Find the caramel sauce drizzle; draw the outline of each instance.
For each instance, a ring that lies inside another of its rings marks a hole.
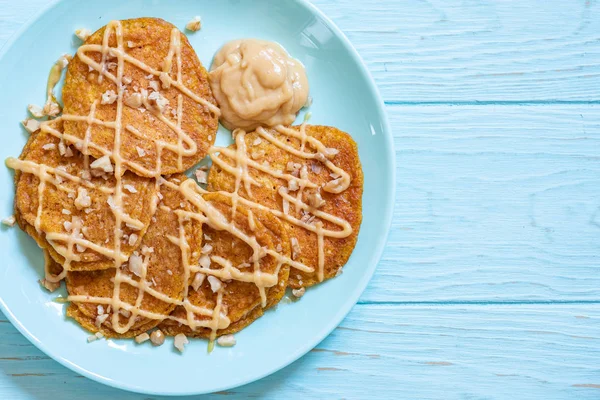
[[[65,259],[62,273],[54,277],[46,267],[46,279],[56,283],[65,277],[73,261],[82,260],[73,248],[78,245],[90,249],[114,261],[115,271],[113,297],[70,295],[67,301],[100,304],[112,307],[111,327],[116,332],[122,334],[130,330],[138,317],[156,320],[171,320],[194,329],[207,328],[211,330],[211,342],[216,338],[218,330],[227,328],[231,323],[223,308],[222,302],[225,285],[216,291],[216,303],[213,309],[193,305],[189,299],[190,286],[186,283],[182,299],[172,298],[153,288],[153,283],[147,280],[148,256],[143,257],[142,272],[138,281],[121,269],[129,258],[120,251],[124,224],[139,230],[144,224],[123,211],[123,190],[122,175],[125,168],[155,177],[157,192],[163,186],[179,191],[194,210],[170,209],[156,199],[150,211],[153,215],[157,207],[176,214],[179,222],[178,236],[168,235],[168,239],[180,249],[185,282],[190,282],[192,274],[200,273],[213,276],[223,281],[234,280],[256,284],[264,308],[267,303],[266,289],[277,285],[280,269],[284,264],[308,273],[315,272],[313,268],[260,245],[255,236],[239,229],[233,221],[238,203],[248,207],[248,224],[253,232],[256,226],[252,209],[264,211],[317,235],[318,241],[318,277],[321,282],[324,278],[324,238],[345,238],[353,232],[348,221],[310,206],[301,199],[305,188],[314,189],[320,187],[310,180],[305,166],[297,177],[256,162],[249,157],[243,130],[234,130],[236,149],[212,147],[208,151],[214,163],[235,177],[235,192],[217,192],[231,199],[232,211],[229,219],[202,196],[208,193],[189,178],[178,185],[160,177],[161,154],[164,149],[178,153],[178,165],[182,167],[182,157],[195,154],[198,146],[181,128],[184,95],[219,115],[219,109],[207,100],[190,91],[182,82],[181,33],[175,27],[171,32],[169,52],[163,63],[162,71],[154,69],[126,53],[123,44],[123,33],[120,21],[111,21],[105,29],[102,44],[85,44],[78,49],[77,56],[87,65],[99,73],[98,83],[106,79],[115,84],[117,92],[115,121],[102,121],[95,117],[97,101],[93,103],[88,116],[64,115],[41,124],[41,130],[71,143],[84,152],[93,149],[111,158],[114,164],[115,188],[102,186],[43,164],[12,158],[6,160],[10,168],[34,175],[39,179],[38,192],[38,208],[34,226]],[[122,126],[124,99],[123,71],[126,62],[161,79],[179,90],[177,101],[177,121],[171,121],[144,100],[146,109],[178,134],[177,145],[156,139],[157,158],[156,169],[151,171],[137,163],[123,159],[121,153],[121,137],[124,130],[142,138],[143,134],[130,125]],[[114,248],[101,246],[80,237],[82,227],[80,218],[73,218],[71,233],[43,232],[41,228],[42,204],[47,183],[73,194],[73,189],[61,185],[57,177],[71,181],[83,187],[97,189],[112,196],[115,227],[113,234]],[[216,269],[190,264],[190,249],[183,223],[192,218],[217,230],[226,231],[252,248],[251,271],[243,265],[234,265],[230,260],[216,255],[210,256],[211,262],[221,267]],[[306,134],[306,127],[303,123],[299,131],[282,126],[274,127],[279,134],[301,140],[301,146],[298,150],[275,137],[262,127],[255,130],[261,137],[290,154],[309,160],[317,160],[339,177],[322,186],[323,190],[332,193],[341,193],[350,185],[350,175],[330,161],[334,157],[320,141]],[[280,210],[267,207],[252,200],[252,186],[261,186],[249,173],[249,168],[254,168],[275,178],[298,182],[300,188],[293,197],[284,186],[278,189],[278,194],[298,211],[306,210],[319,219],[316,223],[308,223]],[[145,294],[172,305],[181,306],[186,310],[186,318],[181,318],[140,309]],[[113,129],[115,133],[112,151],[91,141],[91,131],[93,124]],[[83,139],[61,132],[53,127],[51,123],[62,120],[86,122],[88,126]],[[120,299],[121,284],[126,284],[138,289],[138,295],[133,305]],[[271,274],[260,270],[260,260],[268,256],[273,257],[278,265]],[[117,59],[116,75],[112,74],[107,67],[109,56]],[[127,323],[120,324],[120,309],[130,312]],[[87,52],[98,52],[102,55],[100,64],[88,56]],[[324,229],[322,220],[341,228],[337,230]],[[109,47],[109,40],[114,31],[117,47]],[[250,200],[238,195],[242,184]],[[89,156],[84,154],[84,167],[90,169]],[[220,154],[234,161],[234,165],[224,162]],[[176,80],[170,77],[174,65],[177,69]],[[305,151],[308,143],[316,152]]]

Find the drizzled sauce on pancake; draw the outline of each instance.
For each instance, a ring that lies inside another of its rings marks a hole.
[[[213,147],[208,151],[214,163],[235,178],[235,190],[231,192],[217,192],[232,199],[231,216],[226,216],[202,196],[209,193],[190,179],[178,183],[162,178],[160,171],[160,154],[165,148],[181,156],[195,153],[196,145],[181,128],[182,113],[181,98],[187,96],[218,115],[220,110],[206,100],[190,91],[181,80],[181,32],[175,28],[171,32],[169,52],[164,61],[162,70],[156,70],[127,54],[123,44],[123,31],[120,21],[112,21],[106,26],[102,44],[82,45],[77,52],[83,62],[99,73],[99,81],[106,79],[114,83],[116,88],[116,120],[104,121],[95,118],[93,105],[88,116],[64,115],[41,124],[41,130],[62,140],[66,139],[82,150],[92,146],[114,162],[115,188],[98,188],[111,194],[112,201],[110,205],[116,221],[113,236],[114,248],[99,246],[77,235],[82,228],[75,219],[71,234],[42,232],[39,221],[43,212],[41,201],[47,184],[62,188],[56,178],[57,170],[43,164],[11,158],[5,161],[10,168],[34,175],[39,179],[38,191],[39,199],[35,229],[49,240],[60,240],[66,243],[65,260],[62,273],[53,276],[48,270],[46,280],[57,282],[64,278],[70,269],[70,264],[78,259],[74,249],[76,245],[86,247],[114,261],[115,272],[113,297],[96,297],[81,295],[70,295],[68,301],[109,305],[113,311],[110,327],[117,333],[127,333],[137,316],[158,320],[170,319],[194,329],[202,327],[211,329],[211,341],[215,339],[218,330],[227,328],[231,322],[222,309],[222,298],[225,285],[216,291],[216,306],[212,309],[196,306],[188,300],[189,284],[185,289],[183,299],[174,299],[153,288],[143,277],[138,282],[120,270],[127,259],[121,252],[120,245],[123,236],[122,225],[139,227],[142,223],[123,212],[123,189],[122,177],[125,162],[134,171],[144,170],[145,174],[156,178],[157,193],[161,186],[178,191],[193,206],[191,211],[183,209],[167,210],[178,215],[180,227],[178,236],[168,236],[169,240],[180,248],[184,274],[187,281],[196,273],[213,276],[223,281],[234,280],[254,283],[259,291],[263,308],[267,301],[265,290],[277,284],[279,267],[274,273],[261,272],[260,260],[268,255],[274,258],[280,266],[284,264],[305,272],[314,272],[314,268],[303,264],[283,255],[276,249],[262,247],[252,233],[240,230],[232,221],[239,203],[248,209],[249,226],[255,226],[252,209],[266,211],[281,219],[315,234],[318,239],[318,280],[324,280],[324,238],[346,238],[354,232],[349,222],[344,219],[320,210],[303,201],[302,194],[306,188],[318,188],[317,184],[310,180],[305,170],[297,177],[256,162],[249,156],[245,141],[246,132],[240,129],[234,131],[236,149]],[[158,159],[156,171],[149,171],[133,161],[124,161],[121,155],[121,133],[133,127],[122,125],[122,112],[124,105],[123,69],[125,61],[153,75],[165,79],[180,91],[176,121],[171,121],[143,98],[145,106],[179,135],[177,146],[156,140]],[[214,269],[189,263],[191,249],[188,243],[182,223],[191,218],[220,231],[226,231],[248,245],[252,250],[252,271],[243,270],[224,257],[212,256],[211,261],[222,268]],[[284,151],[301,158],[320,162],[337,177],[321,186],[322,190],[336,194],[345,191],[351,183],[351,176],[333,163],[338,150],[328,148],[320,141],[306,133],[306,122],[298,130],[279,125],[275,126],[276,133],[300,140],[300,148],[296,148],[279,139],[262,127],[255,129],[258,135]],[[294,195],[285,187],[279,187],[277,191],[283,201],[301,210],[310,211],[318,220],[312,223],[296,218],[287,212],[265,206],[251,199],[252,186],[261,185],[249,175],[249,167],[279,179],[298,182],[299,188]],[[114,129],[114,146],[109,151],[90,140],[89,133],[82,139],[68,135],[54,128],[51,122],[60,120],[81,121]],[[120,299],[119,288],[122,283],[128,284],[147,294],[167,303],[185,307],[186,319],[148,311]],[[85,186],[93,184],[89,181],[72,175],[61,173],[61,177]],[[108,54],[117,59],[116,74],[111,73],[106,67]],[[120,308],[131,313],[128,323],[121,325],[119,319]],[[85,52],[99,52],[102,56],[100,64],[87,56]],[[337,226],[338,230],[324,229],[323,220]],[[149,212],[154,214],[156,207],[164,207],[158,198]],[[109,39],[113,33],[116,37],[116,47],[109,47]],[[238,193],[242,184],[250,198],[243,197]],[[176,80],[170,77],[173,67],[177,70]],[[233,161],[233,166],[219,156],[223,155]],[[89,158],[85,156],[85,169],[90,168]],[[198,314],[210,319],[197,319]]]

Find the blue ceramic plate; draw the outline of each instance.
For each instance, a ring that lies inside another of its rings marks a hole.
[[[306,66],[313,99],[311,123],[335,126],[350,133],[358,143],[365,179],[363,203],[363,221],[357,245],[341,276],[309,290],[300,302],[281,305],[236,335],[237,345],[232,348],[217,348],[208,356],[206,340],[193,340],[182,355],[174,351],[170,339],[160,348],[122,340],[101,340],[88,344],[86,332],[65,317],[64,305],[51,301],[57,294],[50,294],[41,289],[37,281],[43,275],[43,256],[33,241],[16,227],[0,231],[0,252],[3,258],[0,268],[0,304],[4,313],[31,342],[60,363],[89,378],[123,389],[151,394],[197,394],[223,390],[254,381],[283,368],[313,348],[337,326],[356,302],[372,275],[383,249],[390,224],[394,199],[394,167],[393,144],[382,103],[372,80],[357,54],[343,34],[321,13],[305,1],[206,1],[190,0],[168,1],[115,0],[91,1],[63,0],[46,9],[24,28],[3,50],[0,56],[0,129],[2,137],[0,159],[19,155],[27,137],[20,125],[29,103],[43,104],[46,81],[50,66],[63,53],[74,53],[78,42],[72,33],[78,28],[98,29],[111,20],[149,16],[163,18],[182,29],[193,16],[202,15],[203,29],[188,36],[202,62],[208,67],[215,52],[225,41],[245,37],[255,37],[279,42]],[[13,214],[13,173],[6,168],[0,170],[0,212],[3,217]],[[218,143],[227,145],[230,135],[223,129],[219,134]]]

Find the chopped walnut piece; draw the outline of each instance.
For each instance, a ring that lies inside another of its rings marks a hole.
[[[70,146],[66,146],[64,155],[62,155],[66,158],[74,157],[73,156],[74,154]]]
[[[196,273],[191,285],[194,290],[197,291],[201,286],[206,276],[204,274],[200,273]]]
[[[220,337],[217,339],[217,343],[219,346],[226,347],[231,347],[235,345],[236,341],[233,335],[231,334],[227,334],[229,335],[224,335]]]
[[[139,157],[144,157],[146,154],[145,150],[137,146],[136,145],[136,150],[138,154]]]
[[[44,115],[51,116],[57,116],[60,112],[61,110],[59,105],[54,99],[50,98],[45,104],[43,108],[43,111]]]
[[[34,133],[40,129],[40,122],[34,119],[33,119],[28,118],[24,120],[23,119],[22,124],[26,130],[30,133]]]
[[[298,181],[295,179],[291,179],[288,183],[288,190],[291,191],[297,191],[299,188]]]
[[[74,202],[75,207],[79,210],[86,208],[91,206],[92,202],[91,203],[91,198],[88,194],[87,189],[80,187],[78,189],[78,194]]]
[[[201,20],[200,16],[196,16],[188,22],[185,27],[188,30],[194,32],[199,31],[201,28]]]
[[[318,163],[311,163],[311,171],[314,173],[319,174],[322,170],[322,164]]]
[[[142,100],[142,95],[139,93],[133,93],[133,94],[125,99],[124,103],[129,107],[134,108],[136,109],[141,107],[143,103]]]
[[[12,215],[8,217],[3,219],[2,220],[2,224],[10,227],[14,226],[16,222],[16,218],[15,215]]]
[[[316,193],[312,193],[307,196],[308,202],[309,205],[314,208],[319,208],[325,204],[325,202],[319,192],[314,192]]]
[[[167,99],[161,94],[157,91],[150,93],[147,98],[153,103],[160,113],[164,113],[163,112],[165,108],[169,103],[169,100]]]
[[[202,247],[201,252],[203,254],[208,254],[213,251],[213,246],[209,244],[206,244]]]
[[[91,30],[90,30],[86,28],[80,28],[75,31],[75,34],[80,40],[85,41],[90,37],[92,33]]]
[[[128,243],[131,247],[132,246],[136,243],[138,239],[138,235],[134,233],[133,233],[129,236]]]
[[[134,340],[135,340],[136,343],[140,344],[149,340],[150,340],[150,336],[148,333],[144,332],[144,333],[137,335]]]
[[[63,224],[64,229],[68,232],[72,230],[72,222],[68,221],[64,221]]]
[[[218,291],[222,288],[222,283],[219,279],[212,275],[208,277],[208,282],[210,283],[211,287],[211,289],[214,293]]]
[[[141,251],[143,255],[148,255],[155,252],[153,247],[149,247],[145,245],[143,245]]]
[[[179,352],[183,352],[184,350],[184,346],[188,344],[190,342],[189,341],[185,335],[181,333],[178,333],[174,338],[174,346]]]
[[[127,184],[122,187],[131,193],[136,193],[138,192],[136,188],[132,185],[131,184]]]
[[[97,159],[89,165],[93,169],[94,169],[108,173],[113,172],[114,170],[113,166],[110,159],[108,155],[106,155],[102,157]]]
[[[199,260],[199,265],[203,267],[204,268],[209,268],[211,263],[211,260],[209,256],[207,255],[202,255]]]
[[[292,294],[297,298],[301,298],[305,293],[306,289],[303,287],[299,289],[294,289],[292,290]]]
[[[98,315],[95,320],[95,326],[99,328],[109,317],[109,314],[101,314],[103,315]]]
[[[116,101],[118,97],[114,90],[108,90],[102,94],[101,103],[102,104],[112,104]]]
[[[88,336],[87,340],[88,342],[89,343],[95,341],[104,337],[104,335],[100,332],[98,332],[93,335]]]
[[[157,329],[150,334],[150,339],[152,344],[156,346],[159,346],[163,344],[165,340],[165,336],[161,330]]]
[[[43,108],[33,104],[29,104],[27,108],[31,115],[35,118],[40,118],[44,117]]]
[[[148,84],[150,88],[157,92],[159,91],[159,86],[157,81],[151,80]]]
[[[195,175],[198,182],[202,184],[206,184],[208,175],[206,171],[199,169],[198,169],[195,171]]]
[[[336,277],[340,276],[343,272],[343,267],[340,266],[336,272],[335,277]]]
[[[142,277],[144,269],[143,259],[142,258],[137,251],[130,256],[128,266],[129,270],[134,274],[139,277]]]

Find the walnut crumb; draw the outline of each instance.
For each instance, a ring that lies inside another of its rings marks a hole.
[[[8,226],[12,227],[14,226],[16,222],[16,218],[15,215],[12,215],[8,217],[3,219],[2,220],[2,224]]]
[[[303,287],[299,288],[301,289],[294,289],[292,290],[292,294],[297,298],[301,298],[305,293],[306,289]]]
[[[147,341],[148,340],[150,340],[150,336],[148,333],[144,332],[145,333],[140,334],[135,337],[135,342],[139,344],[140,344]]]
[[[188,30],[194,32],[199,31],[201,28],[201,20],[200,16],[196,16],[188,22],[185,27]]]
[[[102,104],[112,104],[116,101],[118,96],[117,95],[114,91],[115,90],[108,90],[102,94],[101,103]]]
[[[24,120],[23,119],[22,124],[26,130],[30,133],[34,133],[40,129],[40,122],[34,119],[28,118]]]
[[[178,333],[174,338],[174,346],[178,351],[182,353],[184,350],[184,346],[188,344],[190,342],[189,341],[185,335],[181,333]]]
[[[224,335],[218,338],[217,340],[217,344],[222,347],[231,347],[235,345],[236,341],[233,335],[231,334],[227,334],[229,335]]]
[[[80,28],[75,31],[75,36],[79,38],[80,40],[85,41],[90,37],[92,33],[91,30],[90,30],[86,28]]]
[[[222,288],[222,283],[219,279],[214,276],[209,276],[208,279],[209,284],[210,282],[211,289],[213,292],[214,294]]]
[[[33,104],[29,104],[27,108],[28,108],[29,113],[35,118],[40,118],[44,117],[44,115],[42,107]]]

